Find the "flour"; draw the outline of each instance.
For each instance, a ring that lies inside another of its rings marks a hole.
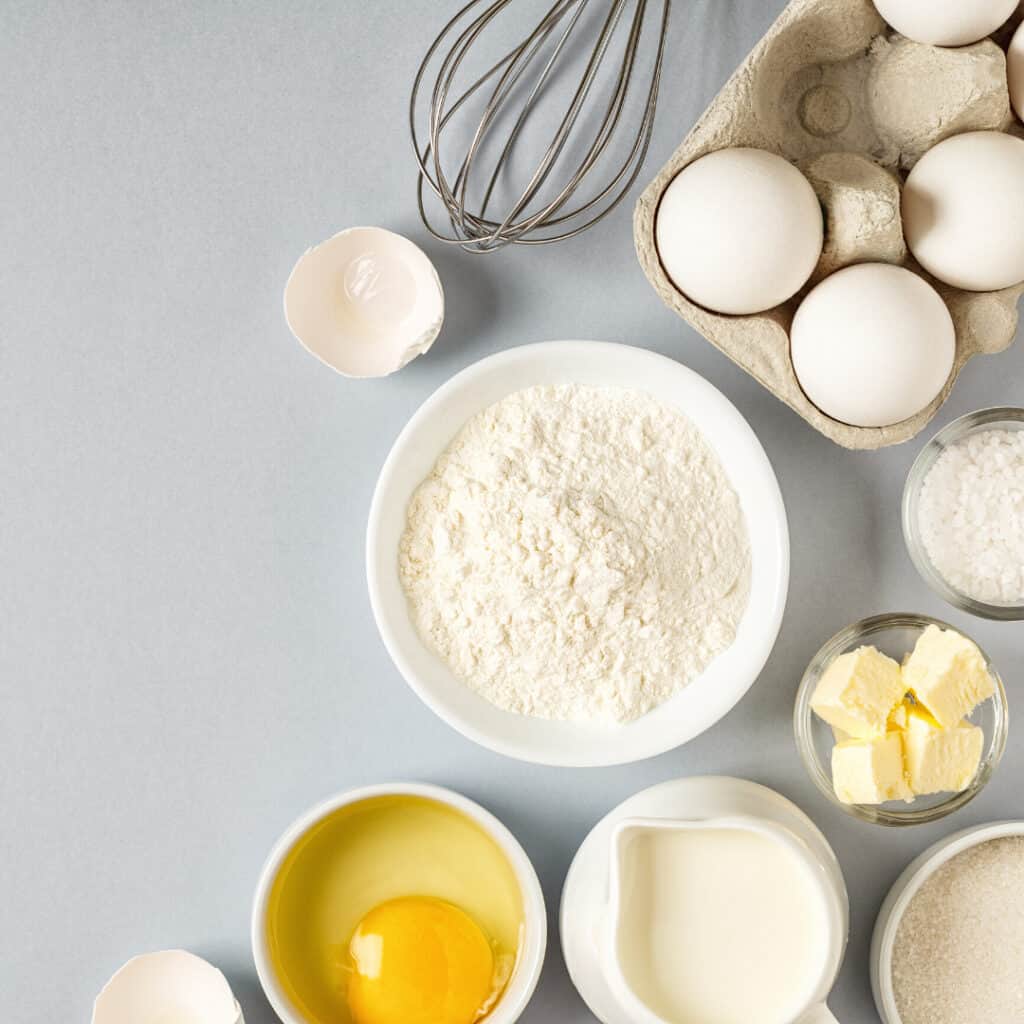
[[[691,422],[641,392],[578,386],[537,387],[516,393],[469,420],[412,498],[400,550],[400,573],[415,624],[423,638],[471,689],[505,710],[555,720],[623,722],[638,718],[679,692],[733,642],[749,594],[750,550],[742,509],[714,453]]]

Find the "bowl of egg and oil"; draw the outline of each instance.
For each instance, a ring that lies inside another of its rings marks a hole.
[[[284,1024],[510,1024],[522,1015],[540,976],[546,944],[546,911],[538,878],[522,846],[498,820],[473,802],[444,788],[417,784],[390,784],[349,791],[323,802],[293,823],[271,852],[255,892],[251,940],[258,974],[268,1000]]]

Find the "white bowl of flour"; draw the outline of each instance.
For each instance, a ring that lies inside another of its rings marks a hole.
[[[499,753],[534,763],[584,767],[630,763],[671,750],[711,727],[738,702],[757,678],[778,636],[788,587],[789,545],[784,505],[771,465],[750,426],[724,396],[694,372],[660,355],[627,346],[595,342],[553,342],[517,348],[483,360],[451,379],[420,408],[397,440],[383,468],[370,512],[367,554],[369,593],[382,639],[404,678],[427,705],[463,735]]]

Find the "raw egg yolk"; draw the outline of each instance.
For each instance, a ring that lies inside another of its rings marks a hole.
[[[409,897],[388,901],[369,912],[358,925],[349,945],[353,969],[348,989],[348,1002],[355,1024],[472,1024],[486,1012],[495,989],[495,963],[493,950],[482,930],[468,914],[451,904],[433,898]]]

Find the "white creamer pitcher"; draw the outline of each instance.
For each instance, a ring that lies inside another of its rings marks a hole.
[[[680,1024],[680,1020],[753,1024],[837,1024],[826,1003],[844,957],[848,915],[846,889],[836,862],[824,858],[793,831],[777,823],[755,817],[733,816],[690,820],[635,817],[620,820],[611,831],[609,858],[609,901],[598,937],[609,987],[628,1018],[636,1024]]]

